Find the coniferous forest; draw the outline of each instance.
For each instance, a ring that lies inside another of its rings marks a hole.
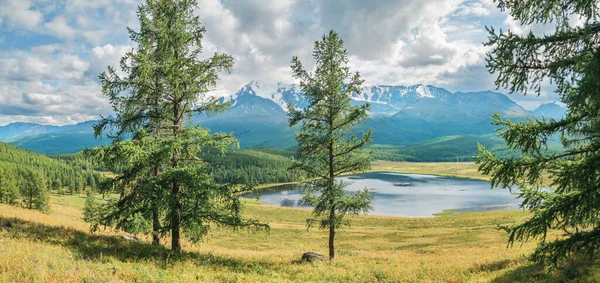
[[[83,192],[87,189],[95,189],[97,185],[103,181],[103,176],[93,168],[89,161],[81,157],[61,157],[53,158],[40,154],[21,149],[4,143],[0,143],[0,202],[43,210],[48,210],[48,198],[51,191],[61,194],[75,194]]]

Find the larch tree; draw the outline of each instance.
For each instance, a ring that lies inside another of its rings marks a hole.
[[[358,73],[351,73],[348,66],[347,52],[343,46],[343,41],[335,31],[331,31],[314,44],[313,58],[316,62],[316,68],[313,73],[306,70],[297,57],[293,57],[291,66],[294,77],[300,81],[300,86],[309,103],[304,109],[296,109],[289,104],[289,126],[300,125],[300,131],[296,133],[299,158],[292,167],[306,173],[307,177],[312,179],[303,190],[302,202],[314,207],[312,218],[307,219],[308,228],[316,224],[322,229],[329,229],[329,259],[335,259],[335,232],[343,225],[349,224],[349,220],[343,217],[348,214],[366,213],[370,210],[372,197],[366,189],[352,194],[347,193],[343,190],[348,184],[335,179],[344,174],[361,172],[370,168],[372,153],[363,150],[371,140],[372,131],[365,132],[359,137],[352,132],[353,128],[366,119],[370,105],[351,106],[351,94],[361,91],[362,81]]]
[[[15,172],[4,168],[0,167],[0,203],[14,204],[19,197],[20,196],[16,178],[15,177]]]
[[[40,172],[26,171],[20,184],[21,195],[23,199],[25,206],[30,209],[34,209],[42,211],[47,211],[49,208],[49,193],[44,175]]]
[[[497,74],[496,86],[506,88],[512,92],[540,94],[542,84],[549,81],[556,85],[556,92],[568,109],[566,117],[558,120],[550,119],[528,120],[516,122],[502,119],[497,113],[492,119],[498,127],[498,133],[512,149],[521,150],[521,159],[502,160],[480,145],[480,154],[477,159],[480,171],[491,176],[492,186],[518,187],[522,201],[521,207],[531,212],[531,217],[523,222],[504,228],[508,231],[510,244],[531,239],[540,240],[532,256],[533,261],[554,265],[576,254],[593,255],[600,247],[600,154],[600,26],[598,21],[599,1],[583,0],[548,0],[544,1],[524,0],[499,0],[496,4],[523,25],[552,23],[557,26],[554,33],[537,35],[532,32],[525,35],[516,34],[511,30],[498,32],[489,28],[489,41],[485,44],[491,48],[486,61],[490,71]],[[565,152],[555,153],[545,150],[548,139],[553,136],[559,136]],[[553,230],[563,235],[548,240],[548,234]],[[552,190],[544,189],[544,182],[550,182]],[[580,22],[573,26],[573,18]]]
[[[194,114],[221,112],[227,107],[215,98],[211,98],[205,94],[216,85],[219,72],[232,70],[233,58],[226,54],[216,54],[201,61],[202,41],[205,30],[194,13],[198,3],[194,0],[147,0],[139,9],[140,31],[129,30],[131,39],[138,44],[137,49],[127,53],[121,61],[121,71],[127,75],[123,77],[115,70],[111,68],[100,76],[103,86],[103,92],[111,102],[117,117],[103,119],[95,128],[97,135],[114,132],[112,146],[94,150],[91,154],[101,157],[107,165],[121,167],[124,172],[107,184],[121,193],[120,199],[102,207],[103,212],[97,225],[108,225],[137,233],[152,227],[155,242],[158,234],[171,234],[171,249],[178,254],[181,250],[182,229],[189,239],[195,242],[201,240],[212,224],[240,227],[250,227],[263,228],[267,226],[253,220],[246,220],[241,217],[241,204],[237,196],[244,190],[228,184],[216,184],[209,171],[209,164],[199,157],[202,151],[211,150],[222,152],[227,148],[237,146],[237,140],[230,134],[212,133],[191,123]],[[147,225],[150,218],[153,225]]]

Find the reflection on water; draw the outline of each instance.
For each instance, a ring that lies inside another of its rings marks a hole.
[[[373,215],[411,217],[431,217],[435,214],[444,210],[474,211],[508,209],[517,209],[520,201],[506,189],[490,189],[490,184],[486,181],[460,178],[411,174],[382,173],[368,173],[359,175],[338,178],[350,184],[344,189],[350,193],[367,188],[370,194],[375,196],[372,203],[373,209],[369,214]],[[292,207],[303,207],[300,202],[302,185],[292,185],[273,186],[262,190],[259,199],[270,205]]]

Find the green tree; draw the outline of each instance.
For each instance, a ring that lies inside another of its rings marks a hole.
[[[210,134],[208,130],[191,125],[190,121],[193,114],[219,112],[226,108],[217,99],[206,96],[207,91],[216,86],[220,70],[230,72],[233,62],[232,56],[217,53],[205,60],[200,60],[202,49],[201,43],[205,30],[193,12],[197,5],[196,0],[148,0],[139,7],[140,32],[130,30],[130,36],[138,45],[137,49],[127,54],[121,61],[121,70],[128,75],[122,77],[112,68],[100,76],[103,86],[103,92],[111,101],[117,118],[105,118],[95,128],[97,136],[112,130],[117,131],[112,146],[94,151],[109,165],[123,165],[123,174],[111,181],[111,187],[117,187],[121,193],[121,199],[107,207],[108,214],[102,217],[104,223],[126,229],[134,227],[137,233],[148,227],[142,222],[164,214],[160,227],[161,233],[170,233],[172,251],[181,252],[181,229],[193,241],[199,241],[213,223],[237,227],[244,226],[265,227],[255,221],[246,221],[240,217],[241,206],[238,196],[242,191],[229,185],[220,185],[215,183],[208,171],[208,163],[198,157],[201,151],[212,148],[222,152],[228,147],[237,146],[237,142],[231,134]],[[122,139],[129,133],[134,137],[129,140]]]
[[[28,171],[24,174],[24,178],[21,182],[20,186],[21,190],[21,194],[24,199],[25,206],[30,209],[36,209],[42,211],[47,211],[49,208],[48,201],[49,203],[49,194],[48,189],[46,185],[46,181],[43,174],[39,172]]]
[[[0,167],[0,203],[14,204],[19,196],[19,191],[14,173],[12,170],[5,169]]]
[[[291,65],[294,77],[300,80],[300,85],[309,103],[304,109],[298,110],[289,104],[289,126],[301,125],[301,130],[296,135],[299,159],[292,167],[305,172],[309,178],[316,178],[304,188],[302,201],[314,207],[313,217],[307,220],[308,228],[318,223],[321,229],[329,228],[329,258],[333,259],[335,255],[334,243],[336,230],[350,223],[344,217],[348,213],[356,214],[368,212],[371,208],[372,196],[368,194],[366,189],[352,195],[342,191],[347,184],[341,181],[336,181],[335,178],[344,174],[364,171],[370,168],[372,153],[363,150],[371,140],[372,131],[364,133],[359,137],[352,133],[353,127],[366,120],[370,105],[352,106],[350,95],[361,91],[362,81],[358,73],[353,74],[349,71],[347,53],[343,46],[343,41],[336,32],[331,31],[319,41],[315,42],[313,56],[316,63],[316,69],[313,74],[305,70],[297,57],[293,57]]]
[[[489,29],[489,41],[485,44],[491,47],[487,60],[489,70],[498,74],[495,86],[507,88],[512,92],[527,93],[531,91],[539,95],[543,82],[550,81],[556,85],[556,92],[569,111],[566,117],[560,120],[547,119],[516,122],[504,120],[497,114],[493,116],[494,123],[499,127],[498,132],[511,148],[521,150],[521,159],[502,160],[481,146],[477,161],[481,172],[491,175],[492,186],[519,187],[522,206],[533,214],[525,221],[506,228],[510,244],[532,238],[541,241],[532,256],[534,261],[555,264],[577,253],[594,254],[600,245],[600,223],[597,218],[600,213],[600,104],[600,53],[598,42],[600,27],[597,1],[570,0],[564,1],[500,0],[497,5],[523,24],[555,23],[557,28],[553,34],[536,35],[532,33],[521,36],[510,31],[500,32]],[[562,154],[544,151],[549,136],[560,135],[565,150]],[[543,188],[544,174],[548,173],[553,190],[549,191]],[[562,231],[562,236],[548,240],[547,235],[550,230]],[[571,26],[569,18],[578,18],[582,25]]]
[[[84,206],[84,221],[91,223],[96,223],[99,221],[98,216],[99,205],[94,194],[92,190],[91,189],[86,191],[86,200]]]
[[[62,183],[60,179],[55,179],[52,183],[52,189],[58,191],[56,192],[60,191],[61,187],[62,187]]]

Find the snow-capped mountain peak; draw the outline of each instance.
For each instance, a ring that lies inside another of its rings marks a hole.
[[[431,99],[436,99],[446,103],[461,105],[461,107],[473,107],[483,101],[487,101],[496,97],[501,97],[506,100],[505,103],[514,104],[512,100],[500,93],[488,92],[464,93],[452,93],[445,89],[429,85],[418,84],[418,85],[407,86],[380,85],[364,86],[361,92],[352,94],[351,97],[355,105],[371,103],[371,115],[392,115],[416,103],[424,98]],[[294,107],[298,108],[302,108],[306,106],[308,102],[299,86],[293,84],[273,83],[256,80],[253,80],[243,87],[235,94],[224,98],[225,101],[229,101],[234,106],[239,105],[241,108],[252,109],[257,100],[255,99],[264,99],[264,103],[272,103],[268,108],[274,107],[280,110],[287,112],[287,105],[290,104]],[[519,106],[515,104],[519,113],[526,111]]]
[[[420,96],[421,97],[426,97],[433,98],[435,97],[431,92],[429,88],[423,85],[418,85],[417,89],[416,87],[416,91]]]

